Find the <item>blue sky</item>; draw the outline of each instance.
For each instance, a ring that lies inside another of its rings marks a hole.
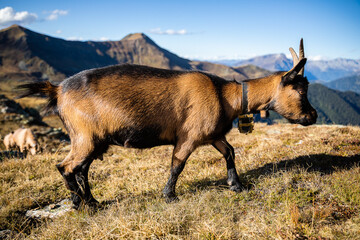
[[[34,31],[60,38],[76,40],[120,40],[129,33],[142,32],[146,34],[162,47],[183,57],[194,59],[243,59],[255,56],[273,53],[284,53],[289,55],[288,47],[292,46],[297,49],[300,38],[304,37],[305,53],[311,59],[322,59],[345,58],[360,59],[360,1],[348,0],[314,0],[292,1],[279,0],[247,1],[216,0],[146,1],[128,0],[124,1],[96,0],[71,0],[52,1],[48,0],[0,0],[0,29],[14,23],[17,23]]]

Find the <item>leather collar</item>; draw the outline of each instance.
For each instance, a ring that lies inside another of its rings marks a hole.
[[[241,82],[242,86],[242,101],[241,106],[242,104],[242,109],[241,114],[247,114],[248,112],[248,86],[247,82]]]

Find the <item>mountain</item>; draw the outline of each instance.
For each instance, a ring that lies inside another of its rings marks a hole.
[[[192,61],[180,57],[160,47],[148,37],[145,34],[139,33],[130,34],[119,41],[109,41],[101,42],[89,41],[85,42],[79,41],[68,41],[37,33],[17,25],[14,25],[0,31],[0,81],[12,79],[25,79],[29,80],[38,79],[49,79],[55,81],[60,81],[67,77],[83,70],[93,68],[116,64],[127,63],[139,64],[168,69],[189,70],[198,70],[207,71],[225,78],[230,79],[242,80],[250,77],[228,66],[207,62]]]
[[[160,47],[148,37],[141,33],[130,34],[119,41],[109,41],[101,42],[89,41],[85,42],[77,41],[69,41],[40,34],[19,26],[15,25],[0,31],[0,91],[13,91],[13,86],[20,81],[49,79],[53,81],[61,81],[66,77],[85,69],[105,66],[114,64],[127,63],[141,64],[168,69],[195,70],[207,71],[230,80],[234,79],[239,80],[250,78],[256,78],[271,74],[271,70],[289,70],[292,66],[291,61],[283,54],[268,55],[252,59],[247,62],[243,61],[242,66],[232,67],[214,63],[184,59]],[[319,84],[311,84],[309,90],[309,100],[317,110],[319,114],[319,123],[331,123],[360,125],[360,95],[352,92],[341,92],[331,89]],[[353,64],[353,70],[356,70],[356,63],[344,61],[342,65]],[[260,65],[270,70],[266,70],[254,65]]]
[[[339,58],[332,60],[320,60],[316,61],[308,60],[305,69],[305,73],[310,81],[320,80],[326,82],[334,80],[339,78],[357,74],[360,73],[360,60],[356,60]],[[227,60],[217,61],[217,63],[225,64],[232,67],[251,64],[271,71],[286,71],[292,68],[293,64],[292,60],[287,58],[285,54],[270,54],[268,55],[260,56],[244,60],[234,61],[236,60]]]
[[[317,78],[315,79],[327,82],[340,78],[357,74],[355,73],[360,73],[360,60],[356,60],[339,58],[338,59],[330,60],[324,61],[326,60],[316,61],[309,61],[306,66],[307,71],[311,73],[311,74]]]
[[[318,123],[330,123],[343,124],[360,125],[360,94],[353,92],[343,92],[327,88],[326,86],[319,84],[311,84],[309,88],[308,94],[308,98],[313,107],[317,110],[318,114]]]
[[[257,78],[259,78],[273,74],[272,73],[272,72],[262,68],[258,67],[254,65],[248,64],[250,65],[245,65],[236,67],[232,67],[236,70],[240,72],[241,72],[246,75],[250,78],[252,79]]]
[[[336,90],[345,91],[353,91],[359,93],[360,93],[360,74],[358,75],[356,75],[342,78],[329,82],[323,84],[328,87]]]
[[[233,64],[232,66],[236,66],[249,65],[249,64],[257,66],[265,69],[271,71],[287,71],[291,69],[293,65],[292,64],[292,60],[288,59],[285,55],[286,54],[270,54],[268,55],[260,56],[245,60],[239,61]]]

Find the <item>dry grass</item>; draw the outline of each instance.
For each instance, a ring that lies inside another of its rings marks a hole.
[[[24,217],[24,211],[58,201],[69,196],[60,175],[55,168],[55,164],[63,159],[66,153],[48,154],[22,159],[4,159],[0,164],[0,229],[11,229],[19,232],[18,238],[37,239],[360,239],[360,127],[312,126],[306,128],[287,124],[268,126],[257,123],[254,134],[241,135],[235,129],[226,137],[235,148],[237,168],[241,179],[248,189],[240,193],[231,192],[226,185],[226,164],[221,155],[209,146],[199,148],[191,156],[177,184],[177,192],[181,201],[167,205],[161,195],[161,191],[165,184],[168,176],[172,147],[166,146],[143,150],[125,149],[118,147],[111,148],[102,161],[95,161],[90,170],[90,179],[94,196],[105,206],[95,211],[73,211],[61,217],[51,220],[31,221]]]

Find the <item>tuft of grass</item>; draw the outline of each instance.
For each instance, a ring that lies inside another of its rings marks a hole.
[[[177,192],[181,201],[167,204],[160,193],[168,178],[173,146],[163,146],[145,150],[127,149],[116,147],[110,148],[103,161],[95,161],[91,166],[89,176],[93,194],[103,204],[103,208],[95,210],[71,211],[59,218],[33,221],[24,217],[24,212],[30,209],[39,208],[58,201],[69,196],[62,179],[54,166],[66,156],[66,152],[29,156],[25,159],[5,158],[0,163],[0,228],[13,230],[19,233],[18,238],[35,239],[359,239],[360,233],[360,141],[360,128],[348,126],[318,125],[308,127],[286,124],[271,125],[256,124],[254,134],[240,135],[235,128],[226,136],[235,149],[236,166],[242,182],[247,187],[244,191],[237,193],[230,191],[226,183],[226,164],[221,154],[210,146],[199,147],[191,156],[177,184]]]

